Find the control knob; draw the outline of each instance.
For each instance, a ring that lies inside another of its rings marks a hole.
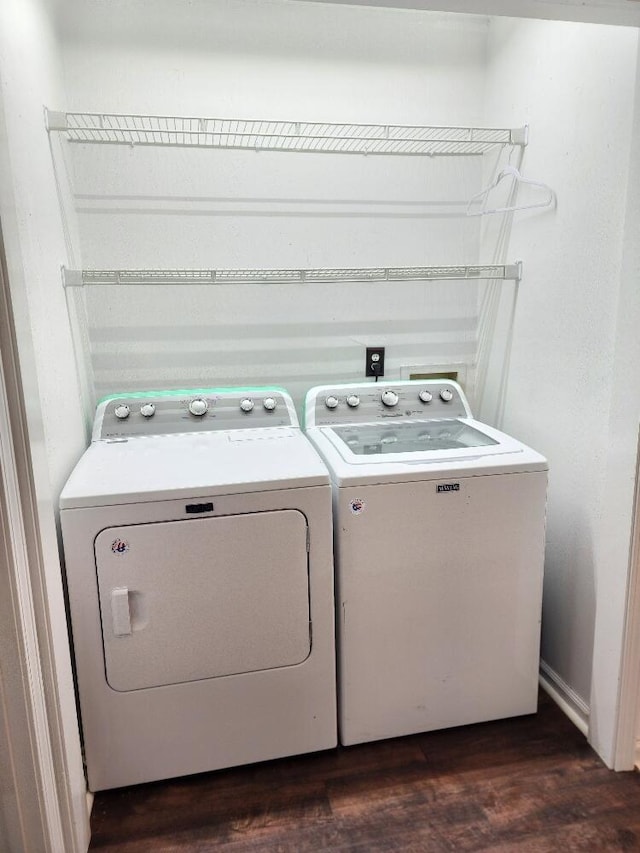
[[[449,388],[444,388],[440,393],[440,398],[445,402],[450,402],[453,398],[453,393]]]
[[[240,408],[243,412],[248,413],[252,411],[254,407],[254,403],[252,399],[248,398],[244,398],[240,403]]]
[[[419,392],[419,398],[423,403],[427,403],[431,402],[432,398],[432,393],[425,389],[424,389]]]
[[[151,403],[145,403],[140,408],[140,412],[143,417],[148,418],[152,417],[155,413],[156,409],[155,404]]]
[[[355,394],[350,394],[346,399],[348,406],[352,408],[356,408],[360,405],[360,400],[359,396]]]
[[[325,403],[326,407],[330,409],[334,409],[338,406],[339,402],[338,398],[334,395],[330,395],[325,399]]]
[[[128,405],[124,404],[120,404],[114,409],[114,413],[117,418],[123,420],[129,417],[130,409]]]
[[[381,396],[381,400],[384,405],[388,407],[392,407],[398,404],[399,398],[398,394],[394,391],[389,389],[382,392]]]
[[[263,402],[263,406],[266,411],[274,411],[276,408],[276,400],[271,397],[266,397]]]
[[[196,398],[191,400],[188,406],[189,412],[195,416],[200,417],[204,415],[208,410],[208,402],[201,398]]]

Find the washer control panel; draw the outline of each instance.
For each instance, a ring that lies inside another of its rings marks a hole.
[[[284,391],[268,388],[249,389],[219,389],[161,393],[156,396],[145,394],[125,396],[108,399],[98,406],[94,428],[93,440],[121,440],[136,436],[187,433],[202,431],[226,430],[280,426],[299,426],[292,400]]]
[[[445,380],[406,381],[369,383],[364,385],[323,386],[312,389],[307,395],[306,408],[306,425],[329,426],[351,423],[362,423],[389,420],[417,420],[463,418],[471,417],[471,413],[463,391],[457,383]]]

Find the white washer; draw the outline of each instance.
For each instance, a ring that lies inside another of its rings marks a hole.
[[[333,480],[338,641],[339,729],[341,743],[350,744],[535,712],[537,697],[547,466],[546,459],[509,436],[473,420],[466,400],[458,384],[441,381],[402,381],[390,383],[335,385],[312,388],[306,399],[306,432],[327,463]]]
[[[112,397],[98,406],[91,445],[67,481],[60,500],[70,609],[89,788],[99,790],[329,748],[337,743],[331,503],[331,487],[326,467],[300,430],[291,398],[280,389],[224,390]]]

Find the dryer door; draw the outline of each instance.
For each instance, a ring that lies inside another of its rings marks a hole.
[[[306,517],[297,510],[286,510],[106,528],[94,540],[107,682],[115,690],[126,691],[300,664],[309,655],[311,647]]]

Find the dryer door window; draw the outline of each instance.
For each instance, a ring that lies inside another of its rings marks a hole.
[[[306,517],[297,510],[286,510],[155,523],[104,529],[94,540],[107,682],[114,690],[126,691],[295,665],[307,659],[311,648]]]

